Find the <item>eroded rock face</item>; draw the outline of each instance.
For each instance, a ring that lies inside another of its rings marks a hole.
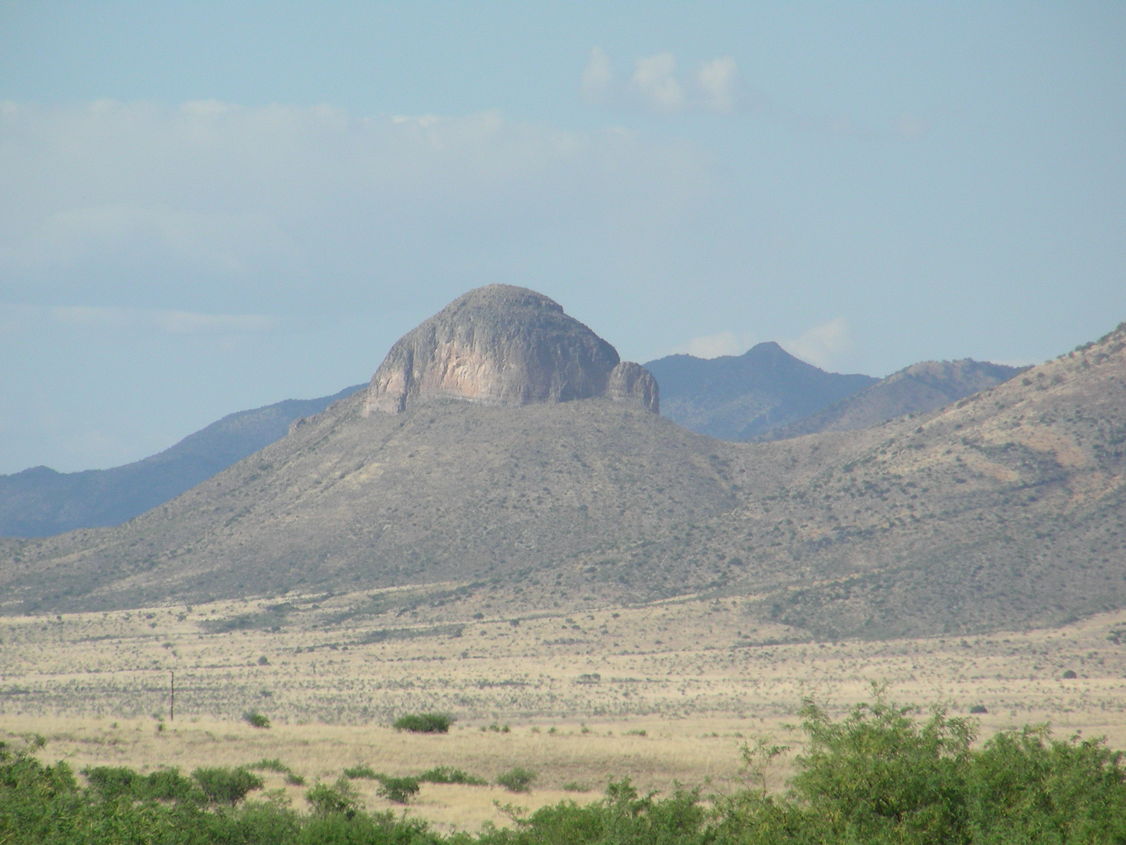
[[[654,413],[659,413],[659,393],[657,381],[646,368],[634,362],[621,362],[610,372],[606,393],[608,397],[617,401],[629,401],[638,403]]]
[[[657,412],[657,382],[638,364],[620,363],[616,350],[581,323],[565,314],[561,306],[546,296],[524,288],[505,285],[491,285],[468,292],[397,341],[371,380],[363,413],[400,413],[413,405],[431,399],[456,399],[485,404],[511,406],[606,396],[623,401],[635,401],[652,411]]]

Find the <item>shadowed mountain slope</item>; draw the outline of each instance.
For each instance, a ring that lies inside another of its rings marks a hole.
[[[694,431],[727,440],[748,440],[773,428],[815,413],[877,381],[869,376],[828,373],[791,356],[775,342],[757,344],[743,355],[704,359],[688,355],[675,355],[648,362],[645,366],[656,378],[661,388],[662,412],[665,416]]]
[[[965,359],[951,362],[922,362],[903,369],[849,396],[824,410],[790,423],[768,430],[754,439],[767,440],[783,439],[817,432],[854,430],[875,426],[901,416],[932,411],[1008,380],[1026,368],[1008,366]]]
[[[12,537],[40,537],[80,528],[119,524],[170,499],[284,435],[293,421],[323,411],[330,403],[360,389],[356,385],[329,397],[306,400],[287,400],[267,406],[231,414],[186,437],[174,446],[142,460],[110,469],[60,473],[42,465],[0,478],[0,535]]]

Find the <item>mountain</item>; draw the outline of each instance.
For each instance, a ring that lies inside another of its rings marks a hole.
[[[370,407],[383,379],[295,427],[291,433],[177,498],[121,526],[0,544],[0,605],[9,610],[92,609],[300,592],[305,595],[417,584],[443,584],[423,605],[401,605],[415,619],[455,620],[476,611],[516,620],[542,609],[607,607],[703,596],[738,605],[748,618],[783,623],[798,638],[914,636],[1049,625],[1126,605],[1126,323],[1099,341],[938,410],[855,432],[831,432],[769,443],[729,443],[687,431],[647,409],[641,397],[604,394],[563,401],[561,363],[527,373],[514,405],[495,404],[443,390],[415,394],[401,409]],[[508,372],[497,356],[554,362],[555,332],[531,329],[550,302],[524,309],[518,350],[499,342],[505,331],[484,338],[481,373]],[[421,372],[439,373],[448,358],[435,347]],[[372,602],[408,602],[397,593],[379,593]],[[495,397],[497,385],[474,388]]]
[[[40,537],[75,529],[119,524],[170,499],[284,435],[293,421],[323,411],[329,404],[360,389],[356,385],[329,397],[306,400],[288,400],[256,409],[231,414],[194,433],[168,449],[139,461],[106,470],[60,473],[42,465],[0,478],[0,537]]]
[[[966,359],[950,362],[924,362],[912,365],[852,394],[823,410],[787,424],[771,428],[754,438],[760,440],[777,440],[816,432],[857,430],[881,424],[897,417],[932,411],[963,398],[1006,381],[1026,369]]]
[[[662,411],[666,417],[694,431],[727,440],[748,440],[774,428],[816,413],[876,382],[871,376],[827,373],[788,354],[776,342],[758,344],[742,355],[703,359],[688,355],[674,355],[648,362],[645,366],[655,377],[661,389]]]
[[[649,583],[684,583],[684,570],[730,557],[737,562],[716,573],[715,590],[752,598],[747,611],[824,638],[848,636],[890,637],[1053,625],[1126,605],[1126,322],[1100,340],[927,415],[853,432],[831,433],[750,446],[750,455],[790,454],[793,464],[782,492],[747,497],[744,507],[701,526],[680,548],[664,546],[660,564],[649,554]],[[824,458],[810,465],[810,455],[820,452]]]
[[[574,381],[576,373],[545,389],[586,395],[637,396],[646,408],[658,410],[658,384],[649,369],[662,373],[660,390],[666,416],[695,431],[729,439],[772,440],[820,431],[845,430],[875,425],[899,415],[930,410],[1013,376],[1019,369],[971,361],[917,364],[878,382],[867,377],[827,374],[788,355],[776,343],[760,344],[742,356],[707,360],[682,355],[663,358],[644,367],[620,361],[612,347],[586,330],[585,340],[593,357],[609,355],[589,385]],[[284,435],[292,422],[317,413],[334,401],[360,389],[355,385],[333,396],[309,400],[291,400],[227,416],[157,455],[114,469],[62,473],[40,466],[0,478],[0,537],[40,537],[77,529],[119,524],[170,499]],[[374,378],[376,397],[368,404],[397,408],[417,392],[450,391],[483,404],[511,403],[514,397],[499,385],[497,397],[472,394],[487,378],[473,368],[490,358],[471,346],[451,356],[450,316],[468,304],[454,302],[449,313],[418,328],[392,353]],[[492,294],[511,325],[521,324],[514,316],[520,296],[494,285]],[[420,365],[427,349],[445,348],[445,359]],[[543,366],[540,362],[522,361],[523,370]],[[386,391],[392,381],[400,386],[393,396]],[[448,332],[439,345],[434,332]],[[573,356],[579,348],[555,351]],[[832,399],[844,393],[847,397],[834,404]],[[505,378],[513,379],[511,364]]]
[[[519,406],[540,402],[559,402],[604,396],[624,400],[637,399],[647,410],[658,411],[657,385],[650,373],[635,363],[621,362],[615,349],[584,325],[565,314],[561,306],[539,293],[515,286],[494,284],[466,293],[396,342],[372,378],[363,414],[377,412],[400,413],[416,403],[449,398],[490,405]]]

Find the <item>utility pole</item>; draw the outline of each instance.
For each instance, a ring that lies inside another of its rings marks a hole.
[[[174,670],[170,670],[170,703],[169,720],[170,722],[174,720],[175,695],[175,683]]]

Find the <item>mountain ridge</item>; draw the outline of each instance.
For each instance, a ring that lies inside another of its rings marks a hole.
[[[314,590],[335,591],[442,581],[455,585],[437,613],[456,615],[460,594],[499,615],[539,607],[585,607],[669,600],[685,595],[740,596],[747,614],[820,638],[910,636],[1048,624],[1126,604],[1126,584],[1119,564],[1126,552],[1126,324],[1094,343],[942,409],[855,432],[831,432],[766,443],[735,444],[693,433],[636,405],[603,398],[503,407],[438,398],[395,414],[363,414],[363,393],[336,403],[283,438],[166,504],[118,528],[82,531],[38,541],[0,544],[0,580],[7,609],[90,609]]]
[[[77,529],[120,524],[170,499],[284,435],[295,420],[323,411],[329,404],[361,388],[358,384],[328,396],[305,400],[292,399],[228,415],[191,434],[166,449],[138,461],[107,469],[62,473],[42,465],[0,477],[0,533],[6,536],[39,537]]]
[[[754,346],[742,355],[703,359],[688,355],[667,356],[644,364],[662,386],[663,414],[689,429],[725,440],[747,440],[769,429],[814,413],[875,382],[871,376],[828,373],[791,355],[775,342],[765,342]]]

